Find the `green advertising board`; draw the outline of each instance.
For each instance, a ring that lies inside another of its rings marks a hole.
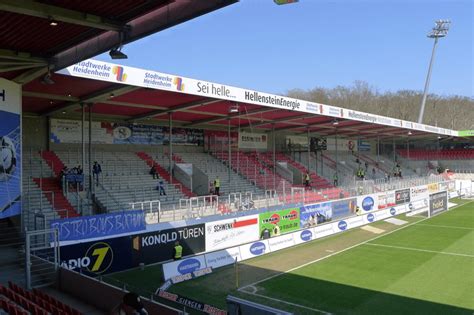
[[[259,214],[259,229],[261,238],[271,237],[297,230],[299,229],[300,223],[300,209],[295,207],[287,209],[275,211],[271,211]]]
[[[459,136],[466,137],[474,137],[474,130],[462,130],[464,131],[459,131],[458,134]]]

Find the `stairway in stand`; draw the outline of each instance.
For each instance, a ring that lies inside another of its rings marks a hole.
[[[33,178],[34,182],[42,189],[44,195],[50,203],[58,213],[61,218],[74,217],[80,216],[79,215],[74,208],[63,194],[61,188],[60,183],[57,178]],[[52,191],[54,193],[48,193]]]
[[[147,163],[147,164],[150,168],[154,165],[157,172],[159,176],[169,183],[170,183],[171,179],[170,173],[157,162],[148,154],[144,152],[137,152],[136,155],[141,159]],[[180,189],[183,194],[189,198],[194,197],[197,195],[190,190],[190,189],[183,185],[180,181],[175,178],[173,178],[173,182],[177,183],[180,185],[175,185],[176,188]]]
[[[41,151],[40,153],[42,158],[43,158],[53,171],[56,177],[57,176],[58,176],[60,172],[65,166],[64,164],[56,154],[52,151]]]

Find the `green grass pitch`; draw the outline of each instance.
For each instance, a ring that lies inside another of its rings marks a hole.
[[[168,290],[225,309],[225,297],[229,294],[299,314],[473,314],[474,306],[474,205],[458,199],[454,202],[465,204],[429,219],[402,216],[397,217],[409,222],[401,227],[382,221],[370,225],[386,231],[380,236],[360,228],[239,263],[238,268],[238,288],[235,266],[229,266],[215,270],[212,274],[173,286]],[[112,275],[107,281],[128,283],[131,288],[148,296],[161,284],[161,266],[149,266],[144,271],[135,270]]]

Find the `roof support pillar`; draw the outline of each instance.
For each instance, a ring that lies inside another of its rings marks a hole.
[[[172,112],[170,112],[168,113],[169,123],[169,166],[170,180],[170,184],[172,184],[173,180],[173,143],[172,138],[173,140],[172,117]]]

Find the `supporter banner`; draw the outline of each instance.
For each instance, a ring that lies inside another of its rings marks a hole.
[[[357,205],[361,210],[366,211],[373,211],[377,209],[378,209],[378,200],[377,195],[373,194],[372,195],[368,195],[360,196],[357,197]]]
[[[102,237],[145,230],[146,229],[145,216],[144,212],[140,210],[117,212],[105,214],[53,220],[51,221],[50,225],[52,229],[58,228],[59,233],[59,241],[68,241],[93,238]]]
[[[294,238],[293,234],[286,234],[288,235],[284,235],[269,239],[268,240],[269,245],[271,253],[272,252],[277,251],[295,245]]]
[[[428,184],[427,186],[429,193],[434,193],[439,191],[439,184],[437,183],[431,183],[433,184]]]
[[[410,190],[411,200],[414,200],[428,198],[429,194],[428,188],[427,185],[420,185],[422,186],[418,186],[410,188]]]
[[[383,209],[394,206],[396,204],[395,197],[395,192],[393,191],[389,191],[387,192],[380,193],[377,195],[378,201],[378,209]]]
[[[228,132],[226,131],[208,130],[204,130],[204,138],[205,148],[211,151],[222,152],[227,152],[229,143],[228,136]],[[238,132],[231,132],[230,136],[231,144],[231,148],[237,150],[238,148]]]
[[[395,193],[395,201],[397,205],[406,203],[410,202],[410,189],[404,189],[400,190],[396,190]]]
[[[170,91],[220,99],[249,104],[253,104],[280,109],[310,113],[315,113],[326,116],[343,118],[401,128],[408,128],[438,134],[457,136],[457,131],[409,122],[393,118],[344,109],[334,106],[304,101],[288,97],[234,87],[216,83],[199,80],[137,68],[125,66],[89,59],[68,67],[58,72],[62,74],[116,83]]]
[[[70,245],[60,247],[60,259],[62,267],[71,270],[80,271],[92,276],[125,270],[136,266],[133,261],[131,248],[132,246],[132,236],[126,236],[124,237],[114,238],[98,241],[89,242]]]
[[[429,201],[429,205],[430,213],[431,215],[435,215],[444,211],[448,210],[448,196],[447,191],[443,191],[443,192],[436,193],[434,194],[430,194]]]
[[[267,149],[267,141],[268,137],[267,134],[254,133],[250,133],[240,132],[239,134],[239,138],[238,147],[241,149]]]
[[[193,273],[193,272],[207,267],[205,262],[204,255],[200,255],[193,257],[175,261],[169,263],[163,264],[163,271],[165,280],[178,276]]]
[[[299,229],[300,225],[300,208],[291,208],[287,209],[275,211],[270,211],[259,214],[259,229],[261,237],[266,239],[265,235],[270,234],[271,237],[290,232]]]
[[[206,229],[206,251],[212,251],[254,241],[259,239],[259,215],[250,215],[252,216],[247,216],[205,223]]]
[[[269,243],[268,245],[268,240],[262,240],[253,243],[245,244],[240,246],[240,251],[241,259],[244,260],[252,258],[270,252]]]
[[[144,234],[136,235],[133,239],[133,252],[135,261],[147,264],[155,263],[165,261],[173,258],[173,250],[176,241],[179,241],[181,246],[183,247],[183,256],[191,255],[205,251],[205,224],[194,225],[169,229]]]
[[[237,261],[241,261],[241,259],[239,247],[232,247],[234,248],[230,248],[223,250],[222,250],[216,252],[206,253],[205,256],[206,265],[209,267],[216,268],[234,263],[237,259]]]
[[[312,227],[317,225],[331,220],[332,218],[332,206],[331,202],[325,202],[327,203],[322,203],[304,206],[300,208],[300,228],[307,228]]]
[[[333,201],[331,202],[333,219],[335,219],[343,217],[348,216],[355,213],[357,204],[357,198],[349,198],[351,199],[346,199],[337,201]]]
[[[0,219],[21,214],[22,164],[22,147],[21,124],[22,94],[21,87],[22,86],[0,77],[0,154]]]
[[[93,143],[100,144],[147,144],[158,145],[169,144],[169,127],[131,123],[92,122],[92,135]],[[82,121],[59,119],[51,119],[50,126],[50,141],[53,143],[81,143]],[[199,129],[172,128],[173,136],[172,138],[173,144],[188,145],[202,145],[204,140],[204,135],[203,130]],[[85,122],[84,129],[88,130],[88,122]]]

